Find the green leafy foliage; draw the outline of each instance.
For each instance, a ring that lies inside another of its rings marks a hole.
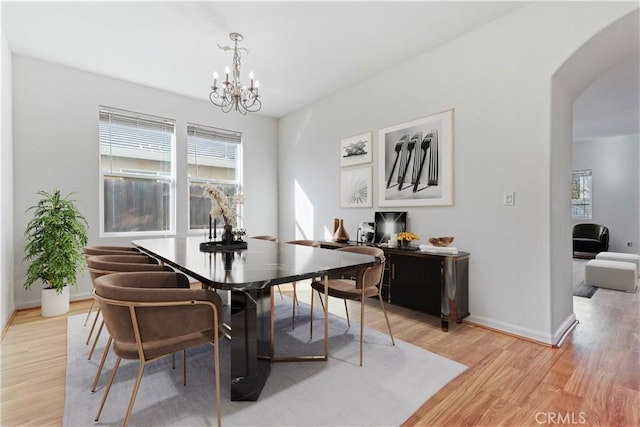
[[[40,279],[51,288],[55,288],[58,294],[62,293],[64,285],[77,285],[77,273],[85,265],[85,259],[82,253],[82,248],[88,243],[87,230],[88,224],[86,220],[76,207],[73,200],[69,199],[70,195],[62,197],[58,189],[50,193],[43,191],[37,193],[43,197],[36,205],[29,208],[27,212],[33,211],[33,217],[27,225],[25,233],[27,240],[23,261],[32,261],[27,271],[27,277],[24,285],[26,289],[30,289],[31,285]]]

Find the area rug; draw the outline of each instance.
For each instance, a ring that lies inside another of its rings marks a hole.
[[[226,426],[396,426],[401,424],[442,387],[466,370],[465,366],[396,339],[393,347],[388,335],[365,328],[364,367],[359,367],[359,325],[353,323],[349,329],[344,318],[330,314],[329,361],[322,362],[272,363],[272,371],[257,402],[231,402],[229,398],[229,341],[221,340],[222,423]],[[171,358],[166,358],[149,365],[145,370],[130,421],[130,426],[198,426],[215,425],[215,394],[212,349],[205,346],[187,352],[187,387],[182,385],[181,357],[176,357],[176,370],[171,369]],[[137,361],[122,361],[99,423],[93,423],[115,357],[111,351],[97,390],[91,394],[90,389],[106,340],[101,340],[92,359],[87,361],[89,347],[84,344],[88,328],[83,326],[84,314],[68,318],[68,344],[64,426],[121,425],[124,416],[138,365]],[[309,342],[309,306],[300,302],[295,330],[291,330],[291,299],[286,298],[276,303],[276,355],[317,354],[322,352],[323,324],[321,310],[314,311],[314,342]]]
[[[574,296],[590,298],[594,295],[598,288],[585,284],[585,265],[590,260],[584,259],[577,259],[573,258],[573,284],[572,291]]]

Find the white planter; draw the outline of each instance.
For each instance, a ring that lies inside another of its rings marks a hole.
[[[65,286],[62,293],[59,295],[55,289],[41,289],[41,317],[52,317],[64,314],[69,311],[69,307],[70,295],[69,286]]]

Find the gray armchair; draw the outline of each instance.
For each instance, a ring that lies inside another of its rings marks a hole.
[[[609,245],[609,231],[606,226],[598,224],[586,223],[575,224],[573,228],[573,253],[575,257],[576,252],[595,254],[608,251]]]

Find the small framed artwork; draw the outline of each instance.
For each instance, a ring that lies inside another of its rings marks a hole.
[[[379,206],[444,206],[453,205],[453,187],[454,172],[453,153],[453,109],[379,130],[379,140],[378,172]]]
[[[342,167],[368,163],[372,162],[372,133],[370,132],[346,138],[340,141],[340,166]]]
[[[375,222],[362,222],[358,224],[357,238],[357,242],[365,245],[369,245],[374,244],[375,230]]]
[[[375,232],[374,242],[378,244],[387,243],[393,234],[398,234],[406,231],[407,225],[407,211],[398,212],[376,211],[374,216]]]
[[[372,165],[341,170],[340,175],[340,207],[346,208],[357,207],[372,207]]]

